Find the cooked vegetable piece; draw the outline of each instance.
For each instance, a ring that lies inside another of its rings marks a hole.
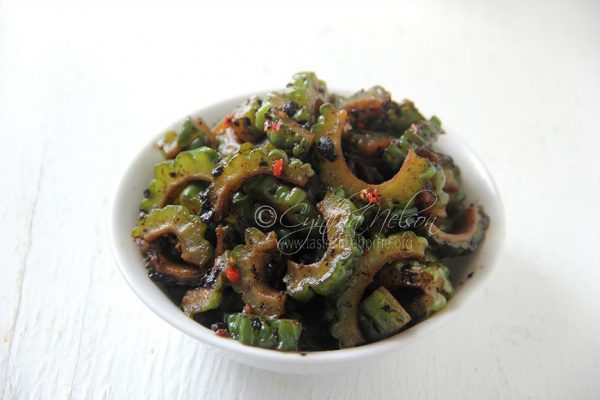
[[[449,271],[446,266],[436,261],[422,263],[417,261],[411,261],[409,262],[399,262],[385,267],[378,273],[375,279],[376,284],[381,284],[393,292],[398,291],[400,294],[406,288],[418,289],[420,293],[416,298],[410,298],[408,303],[405,306],[415,321],[419,321],[428,317],[432,314],[445,308],[447,301],[454,293],[454,288],[450,280]]]
[[[180,152],[204,146],[215,147],[216,143],[215,135],[203,120],[199,118],[188,118],[183,124],[180,132],[170,131],[166,132],[163,139],[159,142],[159,146],[167,159],[175,158]]]
[[[232,209],[235,209],[241,217],[248,221],[254,218],[254,212],[256,207],[256,203],[253,198],[241,191],[237,191],[234,195],[232,199]]]
[[[391,170],[395,171],[399,169],[406,158],[410,150],[416,150],[429,145],[438,138],[439,135],[444,133],[441,127],[441,123],[438,118],[434,116],[429,120],[423,120],[417,123],[412,123],[404,132],[401,137],[385,149],[382,158]]]
[[[255,148],[252,144],[247,143],[242,145],[238,153],[224,160],[220,166],[220,174],[213,178],[213,182],[208,190],[209,198],[213,206],[214,217],[217,221],[222,219],[226,214],[232,197],[245,181],[251,177],[259,175],[273,175],[273,165],[277,152],[268,152],[268,148]],[[285,164],[281,173],[277,178],[303,187],[309,178],[315,174],[310,164],[292,158],[289,162]]]
[[[342,187],[347,194],[352,198],[356,197],[365,192],[378,192],[378,203],[384,208],[398,208],[412,205],[416,195],[424,188],[424,182],[431,178],[435,173],[435,169],[427,159],[417,156],[413,150],[409,150],[406,158],[400,170],[388,181],[375,185],[362,181],[351,172],[346,163],[342,150],[342,133],[347,127],[347,113],[343,110],[338,112],[329,104],[324,104],[321,108],[321,115],[318,122],[313,129],[315,137],[319,144],[316,165],[320,173],[321,179],[330,187]]]
[[[389,109],[385,117],[375,123],[372,129],[385,131],[397,137],[401,136],[412,124],[421,123],[427,119],[421,114],[412,101],[408,100],[405,100],[400,103],[395,102],[391,102]]]
[[[420,155],[430,160],[436,167],[437,171],[433,178],[426,184],[427,190],[421,193],[418,198],[419,208],[427,215],[441,219],[447,218],[449,213],[454,214],[462,207],[462,203],[464,199],[464,194],[460,189],[460,171],[450,156],[435,152],[428,148],[421,148],[418,151]]]
[[[314,134],[301,125],[284,111],[285,106],[282,107],[274,108],[266,115],[267,120],[264,126],[270,142],[277,148],[282,149],[295,157],[302,158],[306,156],[312,144]]]
[[[228,225],[218,225],[215,229],[216,242],[215,251],[216,256],[220,256],[227,250],[231,248],[231,244],[232,228]]]
[[[255,214],[257,207],[259,207],[253,198],[238,190],[234,195],[231,202],[231,206],[227,215],[222,221],[233,227],[239,235],[243,236],[247,227],[255,226]]]
[[[212,258],[213,253],[211,244],[204,238],[207,226],[196,216],[191,214],[184,206],[167,206],[160,209],[153,210],[141,216],[132,232],[132,236],[143,254],[148,257],[151,265],[160,273],[164,273],[178,280],[196,280],[204,271],[204,267]],[[192,265],[187,265],[175,262],[162,255],[159,247],[149,245],[160,238],[173,234],[177,239],[176,248],[181,251],[180,259]]]
[[[449,231],[444,231],[438,226],[431,224],[427,230],[428,236],[434,249],[436,254],[441,257],[453,257],[467,254],[476,250],[483,239],[485,235],[486,230],[489,225],[489,217],[485,213],[481,207],[471,206],[454,218],[452,226]]]
[[[383,132],[367,131],[353,131],[350,135],[350,140],[353,146],[357,151],[360,154],[367,157],[380,157],[384,150],[390,146],[395,140],[395,138],[388,134]]]
[[[204,312],[218,308],[221,304],[223,297],[225,278],[225,273],[230,257],[229,252],[225,252],[216,258],[213,266],[204,280],[204,285],[187,291],[183,297],[181,306],[184,312],[187,316],[192,317],[196,314]]]
[[[231,114],[227,116],[215,126],[214,130],[217,136],[223,135],[226,133],[233,133],[240,143],[249,142],[256,142],[264,137],[264,132],[256,127],[256,112],[261,106],[261,100],[256,96],[251,96]],[[229,130],[231,132],[225,132]]]
[[[320,217],[318,212],[315,207],[311,204],[305,191],[298,187],[292,187],[278,182],[275,178],[268,176],[253,177],[245,183],[243,187],[244,192],[256,199],[274,208],[280,217],[283,217],[290,222],[285,227],[294,228],[294,232],[307,232],[312,228],[317,227],[320,221]]]
[[[460,170],[453,162],[450,164],[444,164],[443,167],[445,174],[445,182],[444,191],[451,194],[460,191]]]
[[[144,258],[148,269],[148,275],[151,279],[165,284],[186,285],[186,286],[198,284],[201,279],[203,271],[193,265],[177,261],[172,259],[165,253],[163,248],[160,243],[154,242],[151,243],[139,238],[134,240],[137,247]]]
[[[403,259],[424,259],[428,240],[417,236],[412,232],[408,231],[391,235],[387,237],[376,236],[372,241],[371,245],[360,259],[356,271],[350,279],[347,287],[335,300],[335,321],[332,325],[332,335],[338,339],[341,347],[352,347],[364,343],[364,338],[359,326],[358,317],[360,301],[366,288],[372,281],[376,273],[385,265]]]
[[[391,103],[391,98],[390,93],[380,86],[376,86],[366,90],[362,90],[347,98],[339,98],[336,107],[347,111],[349,115],[349,119],[352,126],[356,128],[363,129],[369,126],[371,122],[382,119],[387,113]]]
[[[446,182],[446,174],[443,168],[437,165],[436,171],[432,179],[426,183],[426,190],[420,193],[418,197],[417,202],[421,211],[429,216],[443,219],[447,217],[446,207],[449,201],[449,196],[444,189]]]
[[[443,212],[430,212],[429,215],[433,215],[439,218],[446,218],[448,214],[452,215],[462,208],[462,203],[465,197],[465,193],[460,189],[460,170],[451,157],[431,150],[420,149],[420,155],[424,156],[437,166],[438,170],[441,168],[444,175],[443,179],[432,179],[435,184],[435,192],[437,197],[441,200],[437,206],[438,208],[443,210]],[[422,207],[427,208],[428,206],[425,201]]]
[[[327,233],[328,247],[321,260],[309,265],[288,261],[287,275],[283,278],[286,283],[288,293],[297,300],[305,302],[311,299],[315,293],[326,296],[330,295],[343,288],[354,271],[357,262],[360,256],[361,251],[356,235],[356,229],[362,222],[362,216],[358,214],[357,210],[353,203],[335,192],[329,191],[317,206],[325,221]]]
[[[293,75],[293,80],[286,88],[283,92],[272,92],[267,95],[256,115],[256,125],[259,130],[264,130],[265,120],[266,113],[270,111],[273,107],[284,107],[285,112],[299,122],[308,122],[310,125],[314,123],[320,105],[326,101],[327,95],[327,88],[325,83],[321,80],[312,72],[301,72]]]
[[[278,316],[284,313],[286,294],[268,286],[265,274],[265,269],[277,250],[277,238],[275,233],[271,232],[267,235],[255,228],[246,229],[245,240],[246,244],[237,246],[231,251],[229,268],[236,270],[240,278],[230,282],[234,290],[242,295],[243,302],[250,305],[257,314],[268,316]]]
[[[280,350],[297,350],[302,327],[299,321],[291,319],[282,319],[262,317],[240,313],[241,314],[230,314],[227,318],[227,324],[229,332],[233,334],[233,338],[243,344],[265,348]]]
[[[285,304],[285,293],[277,291],[269,287],[266,283],[265,269],[276,249],[277,242],[275,234],[271,232],[268,236],[254,228],[249,228],[246,232],[246,244],[237,246],[232,251],[226,251],[216,259],[214,265],[206,279],[204,286],[188,291],[184,297],[182,304],[184,312],[189,316],[217,308],[221,304],[224,288],[224,282],[228,281],[236,292],[241,294],[244,302],[251,305],[253,310],[259,314],[269,316],[276,316],[283,313]]]
[[[198,214],[202,208],[203,200],[202,194],[206,189],[208,185],[205,183],[198,182],[194,182],[185,187],[181,192],[179,199],[179,204],[189,209],[193,214]]]
[[[179,153],[175,159],[161,162],[156,165],[154,171],[154,179],[150,182],[144,198],[140,205],[140,209],[144,211],[148,211],[154,208],[159,208],[169,204],[176,195],[191,182],[200,181],[209,182],[212,180],[211,173],[215,167],[220,155],[213,149],[206,147],[199,148]]]
[[[360,326],[368,340],[372,341],[379,340],[392,335],[400,331],[404,326],[410,322],[411,316],[385,287],[381,286],[360,303],[360,314],[359,318]]]

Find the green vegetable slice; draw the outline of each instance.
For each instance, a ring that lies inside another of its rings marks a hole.
[[[314,134],[298,123],[284,111],[285,107],[274,108],[266,115],[267,119],[267,123],[265,123],[265,129],[270,142],[276,147],[284,150],[295,157],[302,158],[306,156],[312,144]]]
[[[417,202],[420,210],[425,214],[432,217],[443,219],[447,218],[447,212],[446,208],[450,198],[444,189],[446,184],[446,174],[444,169],[440,166],[435,166],[436,170],[435,173],[430,181],[426,182],[426,190],[420,193],[417,199]]]
[[[290,224],[287,228],[294,228],[295,232],[302,232],[307,231],[312,227],[318,226],[320,219],[319,214],[315,207],[309,200],[306,192],[298,187],[292,187],[282,184],[272,177],[268,176],[253,177],[245,183],[243,187],[244,192],[254,198],[273,207],[280,217],[284,217]]]
[[[436,167],[436,173],[430,182],[428,182],[428,191],[423,193],[419,198],[419,204],[421,211],[428,215],[442,220],[447,218],[449,213],[453,214],[462,207],[462,203],[464,199],[464,194],[460,189],[460,170],[454,163],[451,157],[433,151],[428,149],[420,149],[420,154],[430,160]]]
[[[179,153],[175,159],[161,162],[156,165],[154,171],[154,179],[150,182],[144,198],[140,205],[140,209],[144,211],[148,211],[154,208],[159,208],[169,204],[176,195],[191,182],[198,181],[210,182],[212,179],[211,172],[215,167],[220,155],[214,150],[207,147],[202,147]]]
[[[188,291],[182,300],[182,307],[187,316],[191,316],[195,314],[217,308],[221,305],[225,285],[227,268],[235,268],[239,276],[238,280],[229,282],[233,289],[242,296],[242,300],[247,304],[251,304],[254,313],[266,316],[276,316],[284,313],[286,295],[269,287],[265,282],[264,269],[271,259],[276,250],[277,240],[273,232],[267,235],[255,228],[248,228],[246,232],[246,244],[236,246],[232,251],[226,251],[216,259],[213,267],[206,278],[204,286]]]
[[[205,146],[216,147],[216,141],[215,135],[204,121],[199,118],[188,118],[183,124],[180,132],[170,131],[166,132],[163,139],[159,142],[159,146],[166,158],[170,159],[175,157],[182,151]]]
[[[382,158],[391,170],[395,171],[399,169],[406,158],[410,150],[417,150],[430,145],[437,139],[439,135],[445,133],[441,127],[441,123],[438,118],[434,116],[429,121],[425,120],[416,123],[412,123],[404,132],[401,137],[385,149]]]
[[[447,301],[454,293],[454,288],[450,280],[450,276],[448,268],[444,265],[436,261],[430,262],[425,262],[411,261],[409,262],[401,262],[387,266],[378,273],[375,279],[376,284],[382,284],[388,289],[401,295],[403,290],[408,288],[419,289],[420,294],[413,298],[405,305],[408,311],[415,321],[420,321],[445,308]]]
[[[347,288],[335,300],[335,321],[332,325],[332,335],[338,339],[341,347],[352,347],[364,343],[364,338],[359,326],[358,317],[360,301],[366,288],[372,281],[376,273],[385,265],[403,259],[424,259],[427,246],[427,240],[417,236],[412,232],[408,231],[391,235],[387,237],[376,236],[367,251],[360,259],[356,271],[350,279]]]
[[[179,199],[179,204],[187,208],[194,214],[198,214],[202,208],[203,203],[203,199],[202,194],[208,185],[198,182],[194,182],[185,187],[181,192]]]
[[[330,190],[317,206],[325,221],[327,233],[328,247],[322,259],[314,263],[306,265],[288,260],[287,275],[283,278],[287,286],[287,292],[295,299],[304,302],[310,300],[315,293],[326,296],[330,295],[343,288],[354,271],[357,262],[362,251],[357,240],[356,228],[362,223],[362,216],[357,213],[357,209],[352,202]]]
[[[299,321],[291,319],[282,319],[262,317],[253,315],[247,315],[241,313],[228,315],[227,320],[228,331],[233,334],[233,338],[245,345],[256,346],[266,348],[286,351],[289,350],[297,350],[302,327]]]
[[[327,87],[324,81],[320,80],[313,72],[301,72],[293,75],[293,81],[289,83],[284,91],[280,92],[272,92],[267,95],[256,115],[256,124],[257,128],[263,131],[265,126],[266,115],[273,107],[284,107],[293,118],[299,122],[308,122],[310,125],[314,123],[320,105],[326,101],[327,97]]]
[[[427,230],[428,236],[437,255],[443,257],[453,257],[467,254],[473,252],[478,248],[480,242],[484,239],[486,230],[489,225],[489,217],[485,213],[481,207],[471,206],[453,219],[451,228],[448,232],[443,230],[438,226],[434,224],[430,224]]]
[[[261,100],[256,96],[250,96],[244,103],[237,107],[233,113],[227,116],[215,126],[214,130],[217,136],[227,133],[233,133],[240,143],[251,142],[256,142],[264,137],[264,133],[256,127],[256,112],[261,106]]]
[[[198,217],[192,214],[185,207],[172,205],[159,209],[155,209],[146,214],[141,215],[136,226],[133,230],[132,235],[141,251],[149,260],[150,264],[157,272],[168,275],[179,281],[193,281],[199,278],[207,263],[212,259],[213,251],[211,244],[204,238],[207,227]],[[161,254],[161,249],[151,244],[158,239],[173,234],[177,239],[177,247],[181,253],[180,258],[191,265],[183,264],[171,261]]]
[[[371,129],[384,131],[394,136],[399,137],[413,124],[420,123],[427,119],[421,114],[412,101],[408,100],[405,100],[400,103],[392,101],[385,117],[379,121],[377,121]]]
[[[218,167],[218,174],[213,174],[213,182],[208,190],[209,198],[213,206],[214,217],[217,221],[223,218],[227,212],[232,197],[245,181],[251,177],[259,175],[273,175],[273,163],[277,160],[279,152],[275,151],[269,152],[269,148],[257,148],[247,142],[241,146],[238,153],[224,160]],[[315,174],[310,164],[292,158],[289,162],[285,163],[278,179],[292,183],[299,186],[304,186],[309,178]]]
[[[380,157],[384,150],[390,146],[395,140],[395,138],[384,132],[367,131],[353,131],[350,135],[350,141],[359,154],[368,157]]]
[[[404,326],[410,322],[411,316],[385,287],[382,286],[377,289],[369,296],[361,302],[360,307],[359,323],[361,328],[368,340],[373,341],[382,339],[392,335],[400,331]]]
[[[256,218],[255,214],[258,207],[260,207],[254,199],[241,191],[238,191],[233,195],[229,211],[223,221],[234,228],[239,235],[243,236],[247,228],[256,225]]]
[[[335,105],[339,109],[345,109],[348,113],[350,122],[352,126],[359,129],[363,129],[369,126],[371,122],[382,119],[387,113],[391,103],[391,97],[390,93],[380,86],[375,86],[367,90],[362,90],[347,98],[339,98]]]
[[[236,268],[239,274],[239,279],[235,281],[230,281],[231,285],[236,292],[241,294],[244,302],[251,305],[254,312],[261,315],[270,316],[277,316],[283,314],[285,310],[286,293],[269,287],[265,278],[265,268],[277,251],[277,238],[275,233],[271,232],[267,235],[255,228],[248,228],[245,233],[245,245],[237,245],[230,253],[230,267]]]
[[[224,285],[226,280],[225,273],[229,260],[230,256],[229,252],[225,252],[216,258],[212,268],[205,279],[204,286],[188,290],[183,297],[181,307],[185,314],[189,317],[193,317],[195,314],[205,312],[217,308],[221,305],[223,298]]]
[[[366,192],[377,192],[381,205],[384,209],[410,206],[419,192],[424,189],[424,183],[435,174],[435,169],[427,159],[417,156],[413,150],[409,150],[406,158],[400,170],[388,181],[376,185],[365,182],[354,175],[346,163],[342,150],[342,135],[347,125],[347,113],[343,110],[338,112],[329,104],[324,104],[321,108],[321,115],[318,122],[313,128],[315,135],[315,140],[318,144],[317,149],[316,165],[325,184],[332,187],[342,187],[351,198],[357,197]]]

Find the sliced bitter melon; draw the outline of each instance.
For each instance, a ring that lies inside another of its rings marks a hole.
[[[132,232],[132,236],[135,240],[143,255],[148,258],[150,265],[159,273],[168,275],[179,281],[194,281],[198,279],[207,263],[212,260],[213,252],[212,245],[204,238],[207,227],[197,216],[192,214],[185,207],[172,205],[159,209],[155,209],[146,214],[141,215],[136,226]],[[173,234],[177,239],[176,247],[181,253],[181,259],[190,264],[183,264],[172,261],[163,255],[159,247],[153,244],[157,239]]]
[[[337,338],[341,347],[352,347],[364,343],[364,338],[359,325],[359,307],[361,299],[365,290],[379,270],[387,264],[403,259],[424,259],[427,246],[427,240],[417,236],[412,232],[408,231],[391,235],[387,237],[375,236],[370,247],[360,259],[356,271],[350,279],[347,288],[334,300],[335,310],[335,319],[331,331],[333,336]]]
[[[314,123],[320,105],[324,103],[328,95],[326,83],[318,78],[314,72],[301,72],[293,75],[293,79],[282,92],[270,92],[263,101],[261,107],[256,113],[256,125],[259,130],[264,130],[266,115],[273,107],[287,107],[290,111],[287,113],[298,122],[306,122],[310,124]]]
[[[437,255],[441,257],[451,257],[463,255],[470,253],[476,250],[485,236],[485,232],[489,225],[489,217],[485,213],[481,207],[471,206],[453,219],[452,226],[449,231],[445,231],[433,223],[429,225],[427,231],[428,237]]]
[[[203,286],[188,290],[183,297],[181,306],[184,312],[187,316],[192,317],[196,314],[218,308],[222,304],[225,281],[225,271],[229,262],[230,257],[229,252],[225,252],[216,258],[213,267],[204,280]]]
[[[304,126],[299,123],[284,111],[285,107],[273,108],[267,115],[268,120],[265,124],[265,129],[270,142],[276,147],[284,150],[295,157],[302,158],[308,153],[312,144],[314,135]]]
[[[204,182],[193,182],[185,187],[181,192],[179,199],[179,204],[187,208],[194,214],[198,214],[202,207],[204,201],[202,195],[207,188],[208,184]]]
[[[285,308],[286,294],[268,286],[265,274],[265,269],[277,250],[277,238],[275,233],[271,232],[267,235],[255,228],[247,228],[245,235],[245,245],[237,245],[230,253],[231,268],[236,268],[239,274],[239,279],[230,283],[234,290],[241,295],[244,302],[251,305],[255,313],[266,316],[278,316],[284,313]]]
[[[245,240],[246,244],[237,246],[232,250],[226,251],[216,259],[213,267],[207,277],[203,286],[187,292],[182,301],[182,308],[188,316],[220,307],[222,301],[225,285],[227,281],[237,293],[241,294],[243,301],[247,304],[251,305],[254,313],[270,317],[280,315],[285,311],[286,293],[275,290],[266,284],[265,268],[271,260],[277,249],[277,238],[273,231],[267,235],[255,228],[246,229]],[[237,278],[233,281],[227,279],[227,268],[235,268]]]
[[[261,107],[261,100],[256,96],[251,96],[232,113],[219,122],[214,128],[218,141],[222,141],[220,136],[233,134],[240,143],[251,142],[255,143],[264,137],[264,133],[255,126],[257,110]]]
[[[363,129],[369,126],[371,122],[377,121],[383,118],[387,113],[391,103],[391,97],[390,93],[380,86],[375,86],[367,90],[362,90],[346,98],[338,98],[336,104],[337,108],[346,110],[350,117],[350,123],[354,128]]]
[[[331,187],[342,187],[347,195],[351,198],[357,197],[363,192],[377,192],[381,206],[385,208],[399,208],[411,205],[417,195],[424,187],[424,183],[435,174],[435,167],[426,159],[418,156],[413,150],[409,151],[400,170],[388,181],[376,185],[365,182],[354,175],[346,163],[342,150],[342,135],[347,126],[347,115],[345,110],[337,112],[330,104],[324,104],[321,108],[321,115],[318,122],[313,128],[317,144],[317,159],[316,163],[323,181]]]
[[[149,183],[149,187],[145,192],[145,196],[140,205],[140,209],[144,211],[149,211],[150,209],[163,207],[171,202],[172,199],[186,186],[190,183],[196,181],[210,182],[212,179],[211,172],[215,167],[220,155],[214,150],[207,147],[201,147],[199,148],[179,153],[175,159],[161,162],[156,165],[154,169],[154,179]]]
[[[401,103],[391,102],[389,109],[384,118],[379,121],[377,121],[371,129],[384,131],[396,137],[399,137],[413,124],[421,123],[427,119],[421,114],[412,101],[408,100],[403,100]]]
[[[283,217],[291,224],[285,227],[292,228],[297,232],[302,232],[318,225],[320,219],[318,211],[310,201],[306,192],[302,189],[298,187],[290,187],[277,181],[274,177],[266,176],[261,176],[250,179],[246,182],[243,187],[244,192],[254,198],[274,208],[277,212],[280,218]]]
[[[180,152],[204,146],[216,147],[216,140],[215,135],[205,122],[199,118],[188,118],[183,124],[180,132],[172,131],[166,132],[163,139],[159,142],[159,146],[163,152],[166,158],[172,159],[177,156]]]
[[[271,153],[268,148],[257,148],[248,142],[240,147],[239,153],[222,161],[218,168],[218,175],[213,174],[213,182],[207,191],[213,207],[214,216],[217,221],[225,216],[232,197],[245,181],[251,177],[259,175],[273,175],[273,164],[277,158],[277,151]],[[291,158],[283,167],[281,173],[277,178],[294,184],[298,186],[304,186],[309,178],[315,174],[310,164]]]
[[[326,223],[328,246],[322,259],[314,263],[306,265],[289,260],[287,273],[284,279],[286,283],[288,293],[297,300],[305,302],[311,299],[315,292],[321,295],[330,295],[343,288],[354,271],[361,252],[356,236],[356,229],[362,222],[362,215],[359,215],[353,203],[335,192],[329,191],[317,206]]]
[[[403,290],[410,289],[418,289],[420,293],[416,296],[411,296],[407,299],[403,299],[405,307],[416,323],[428,317],[432,314],[445,308],[448,300],[454,293],[454,288],[450,280],[449,268],[437,261],[421,262],[415,260],[407,262],[399,262],[385,267],[378,273],[375,279],[375,285],[381,284],[394,293],[402,294]]]
[[[411,321],[411,316],[385,287],[381,286],[365,299],[361,302],[360,307],[359,324],[364,334],[368,340],[373,341],[382,339],[392,335],[398,332],[407,324]]]
[[[280,350],[297,350],[302,327],[301,323],[297,320],[262,317],[240,313],[228,315],[227,320],[228,331],[232,334],[234,339],[245,345],[255,346],[265,348]]]
[[[430,145],[437,139],[439,135],[444,133],[441,127],[441,121],[435,116],[428,121],[424,120],[420,122],[411,124],[398,139],[385,149],[382,158],[389,168],[394,171],[398,170],[401,166],[408,153],[411,149],[415,151]]]

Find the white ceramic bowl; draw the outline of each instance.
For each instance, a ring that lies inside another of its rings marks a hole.
[[[199,340],[222,350],[230,357],[243,363],[260,368],[280,372],[306,374],[331,372],[359,366],[387,355],[401,352],[404,347],[433,331],[452,318],[470,302],[487,281],[503,244],[505,232],[505,219],[501,199],[492,178],[481,161],[457,135],[450,133],[441,136],[434,148],[452,156],[461,169],[464,189],[468,196],[467,201],[483,205],[491,220],[491,224],[481,248],[474,254],[451,261],[452,278],[457,288],[456,294],[445,309],[411,328],[385,340],[354,348],[340,350],[302,353],[281,352],[242,345],[233,340],[219,337],[212,331],[185,316],[181,310],[149,279],[142,259],[129,234],[135,224],[142,193],[151,179],[154,165],[163,159],[155,144],[166,130],[179,129],[187,116],[173,124],[151,139],[132,160],[118,184],[113,200],[110,233],[114,256],[126,281],[139,298],[154,312],[177,329]],[[248,96],[240,96],[208,106],[190,115],[203,118],[210,124],[219,120]]]

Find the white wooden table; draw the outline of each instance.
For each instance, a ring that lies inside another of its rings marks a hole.
[[[224,4],[217,9],[198,5],[100,4],[93,5],[0,3],[0,237],[3,261],[0,267],[0,397],[4,399],[107,399],[249,398],[304,399],[311,398],[600,399],[600,262],[599,251],[600,145],[600,3],[591,1],[508,1],[483,3],[466,1],[395,6],[369,2],[369,9],[318,4]],[[106,243],[107,207],[115,181],[131,156],[151,136],[174,119],[220,98],[282,85],[294,71],[313,69],[333,87],[358,88],[382,83],[398,97],[413,98],[424,112],[438,114],[445,124],[467,139],[492,171],[502,191],[509,221],[506,247],[494,277],[478,301],[442,329],[378,365],[339,375],[298,377],[260,371],[223,359],[220,354],[171,328],[142,305],[121,279]]]

